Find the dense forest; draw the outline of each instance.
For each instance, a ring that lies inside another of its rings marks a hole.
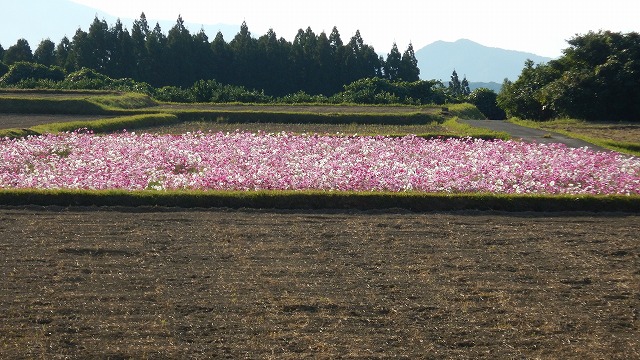
[[[568,41],[569,47],[563,50],[563,56],[544,64],[535,64],[531,61],[527,61],[519,78],[515,82],[505,81],[497,99],[500,106],[508,115],[527,119],[542,120],[561,117],[567,117],[588,120],[631,121],[640,122],[640,34],[633,32],[627,34],[607,31],[598,31],[576,36]]]
[[[419,71],[412,44],[401,54],[395,43],[385,60],[376,53],[373,47],[366,44],[359,31],[344,43],[338,30],[335,26],[329,36],[324,32],[317,34],[310,28],[299,30],[292,42],[279,38],[272,29],[258,38],[253,37],[246,23],[241,24],[240,32],[228,43],[219,31],[211,42],[202,29],[193,35],[185,26],[180,16],[165,36],[158,23],[151,29],[143,12],[139,19],[134,22],[130,33],[119,20],[111,28],[104,20],[94,19],[87,32],[78,29],[72,39],[63,38],[57,45],[50,40],[43,40],[33,53],[26,40],[20,40],[14,45],[5,50],[0,49],[0,58],[9,66],[20,61],[35,62],[46,66],[57,65],[69,73],[85,68],[92,69],[111,78],[129,78],[158,87],[169,85],[176,86],[189,86],[202,79],[214,79],[221,83],[242,86],[251,89],[260,89],[271,95],[280,96],[300,91],[310,94],[331,95],[342,90],[344,86],[359,79],[377,77],[390,80],[419,81]]]

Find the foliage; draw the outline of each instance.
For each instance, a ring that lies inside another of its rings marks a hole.
[[[534,66],[533,61],[527,61],[519,78],[513,83],[505,83],[498,97],[498,102],[508,115],[535,120],[544,120],[556,117],[568,117],[589,120],[615,120],[640,121],[640,89],[637,85],[640,81],[640,34],[633,32],[625,34],[606,31],[600,31],[577,36],[568,41],[570,47],[564,50],[562,58]]]
[[[15,45],[11,46],[6,50],[4,52],[4,56],[1,60],[8,65],[12,65],[17,62],[29,62],[33,61],[33,56],[32,51],[28,42],[26,39],[20,38],[22,39],[18,39]]]
[[[9,70],[9,67],[1,61],[0,62],[0,78],[6,74]]]
[[[45,80],[60,81],[64,79],[65,73],[61,68],[55,66],[49,67],[39,64],[27,62],[15,62],[9,69],[9,71],[0,78],[0,86],[15,85],[21,81],[29,79],[34,80]]]
[[[484,115],[487,119],[501,120],[506,118],[505,111],[498,107],[497,100],[497,94],[492,90],[485,88],[478,88],[471,92],[468,98],[469,102],[476,106]]]
[[[416,81],[412,82],[400,81],[392,81],[376,77],[374,78],[367,78],[358,80],[344,87],[344,91],[334,96],[335,102],[369,104],[440,104],[444,103],[445,96],[441,90],[439,82],[434,80],[428,81]]]
[[[78,29],[71,39],[63,38],[57,46],[49,40],[44,40],[33,55],[26,40],[22,39],[5,51],[4,60],[8,65],[18,61],[36,61],[46,66],[57,65],[69,73],[88,68],[114,79],[129,78],[139,83],[147,83],[160,88],[167,86],[186,88],[198,81],[214,79],[219,82],[247,89],[259,89],[273,96],[283,96],[301,91],[307,94],[329,96],[342,90],[343,86],[362,78],[383,76],[384,61],[379,57],[373,48],[365,43],[358,30],[346,44],[335,27],[329,36],[325,33],[316,34],[309,27],[305,30],[300,29],[292,43],[278,37],[273,30],[258,38],[253,37],[247,24],[243,23],[237,35],[228,43],[219,31],[211,42],[203,30],[196,33],[191,33],[180,16],[166,35],[157,23],[152,29],[147,22],[146,15],[142,13],[139,19],[135,20],[130,31],[118,20],[111,28],[106,22],[95,17],[88,30]],[[419,70],[413,49],[410,44],[406,52],[396,60],[397,73],[390,80],[418,81]],[[229,88],[223,94],[234,93],[230,98],[237,99],[243,98],[264,100],[260,93]],[[189,97],[182,96],[176,88],[162,92],[161,96],[185,101]],[[195,101],[201,101],[203,97],[197,96]]]
[[[22,189],[5,189],[0,192],[0,203],[5,205],[108,206],[162,206],[166,207],[197,208],[322,209],[357,209],[362,210],[385,209],[406,209],[412,211],[492,210],[501,211],[552,211],[556,212],[577,211],[612,211],[634,213],[640,212],[640,196],[550,195],[492,194],[485,193],[439,194],[416,192],[361,192],[291,191],[197,191],[191,190],[169,191],[83,190],[58,189],[54,190]]]

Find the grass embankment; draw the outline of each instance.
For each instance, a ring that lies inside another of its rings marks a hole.
[[[598,146],[615,151],[632,155],[640,156],[640,125],[616,123],[594,123],[572,119],[561,119],[541,122],[512,118],[508,121],[522,126],[555,132],[591,143]]]
[[[515,195],[454,193],[450,194],[431,194],[415,192],[398,193],[390,192],[342,192],[308,191],[179,191],[163,192],[159,191],[89,190],[54,190],[10,189],[0,191],[0,205],[82,206],[152,206],[194,208],[262,208],[311,210],[342,209],[364,210],[401,208],[413,211],[436,211],[485,210],[518,212],[531,211],[557,212],[564,211],[609,212],[640,212],[640,196]]]
[[[88,92],[50,92],[34,91],[28,92],[2,91],[0,95],[0,112],[5,113],[42,114],[65,114],[88,115],[123,115],[135,113],[130,110],[153,107],[158,104],[147,95],[132,93]]]
[[[203,131],[228,130],[231,123],[257,129],[261,127],[293,132],[302,125],[313,125],[317,133],[337,133],[367,135],[403,136],[411,133],[425,138],[444,137],[475,137],[487,139],[506,138],[506,135],[457,123],[454,119],[445,120],[447,116],[475,119],[485,118],[474,105],[468,104],[455,104],[448,107],[448,112],[444,115],[438,106],[415,107],[397,106],[329,105],[315,104],[278,105],[216,104],[217,109],[211,104],[182,104],[175,108],[168,107],[156,108],[157,102],[145,95],[140,94],[96,91],[0,90],[0,112],[7,113],[39,114],[108,115],[126,115],[118,118],[47,124],[26,129],[14,129],[0,130],[0,137],[17,137],[74,130],[84,128],[98,132],[141,129],[147,131],[176,132],[171,128],[189,128],[183,124],[195,123]],[[336,126],[347,130],[332,131]],[[229,105],[233,110],[220,110]]]

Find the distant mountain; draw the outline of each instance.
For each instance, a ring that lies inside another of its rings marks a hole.
[[[114,26],[117,18],[95,9],[66,0],[32,0],[28,1],[8,1],[2,3],[3,17],[0,34],[0,44],[6,49],[15,44],[18,39],[24,38],[28,41],[32,51],[35,51],[41,41],[48,38],[56,44],[65,36],[71,40],[78,28],[86,32],[96,16],[101,20],[105,20],[110,27]],[[206,25],[191,23],[186,18],[185,25],[193,35],[203,29],[212,42],[218,31],[222,32],[227,43],[240,31],[240,25],[228,25],[224,24]],[[177,12],[175,21],[161,21],[148,17],[149,26],[153,29],[157,21],[165,35],[175,24],[179,15]],[[120,18],[122,23],[130,32],[132,27],[134,19]],[[51,19],[59,19],[52,22]],[[36,26],[43,23],[43,26]]]
[[[469,87],[471,91],[472,91],[478,88],[487,88],[494,91],[494,92],[499,93],[502,86],[502,83],[492,82],[469,82]],[[444,85],[448,85],[448,81],[447,83]]]
[[[487,47],[466,39],[461,39],[454,42],[437,41],[416,51],[416,56],[421,73],[420,78],[427,80],[434,79],[443,81],[446,86],[454,69],[461,80],[465,76],[470,83],[474,82],[497,83],[499,88],[505,78],[515,81],[521,72],[527,59],[531,59],[536,63],[545,63],[552,59],[524,52]]]

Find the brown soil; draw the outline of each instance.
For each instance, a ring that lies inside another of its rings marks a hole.
[[[478,212],[418,214],[403,212],[296,212],[256,210],[190,210],[110,208],[0,208],[0,269],[2,276],[0,296],[0,358],[77,358],[262,358],[285,359],[316,358],[540,358],[625,359],[640,358],[640,214],[511,214]]]

